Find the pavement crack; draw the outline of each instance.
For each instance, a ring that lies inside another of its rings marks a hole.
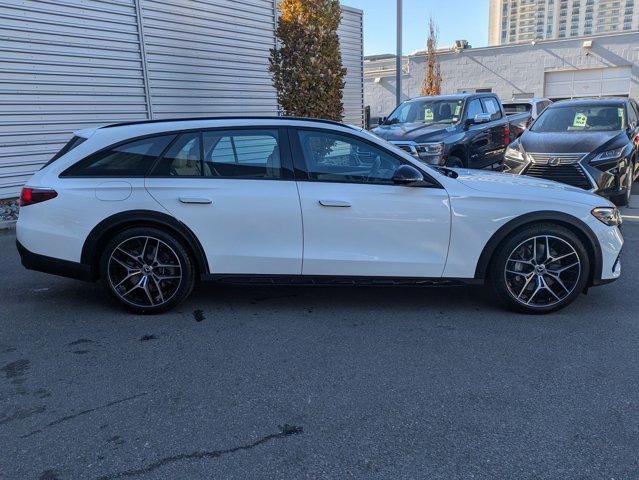
[[[158,460],[138,469],[133,469],[100,477],[99,480],[113,480],[144,475],[149,473],[168,464],[185,461],[206,459],[213,458],[218,458],[224,455],[251,449],[276,439],[283,438],[287,436],[303,433],[303,428],[296,426],[286,424],[279,427],[279,432],[267,435],[251,443],[221,450],[207,451],[198,451],[170,456]]]
[[[46,426],[49,427],[55,426],[65,422],[87,414],[122,403],[147,395],[147,393],[142,393],[110,402],[106,404],[93,408],[81,411],[75,414],[70,415],[62,417],[47,424]]]
[[[0,418],[0,426],[1,426],[16,420],[22,420],[31,417],[31,416],[43,413],[46,409],[44,405],[26,409],[20,409],[14,413],[10,415],[4,416]]]

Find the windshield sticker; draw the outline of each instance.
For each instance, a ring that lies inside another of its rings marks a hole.
[[[582,113],[578,112],[575,116],[573,124],[574,127],[581,128],[585,128],[587,123],[588,117]]]
[[[460,115],[461,111],[461,105],[457,105],[454,113],[455,117],[458,117]]]
[[[434,114],[432,110],[430,109],[425,109],[424,115],[424,119],[432,121],[434,118]]]

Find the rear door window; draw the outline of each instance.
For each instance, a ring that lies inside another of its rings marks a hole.
[[[279,133],[278,129],[265,129],[245,130],[230,130],[208,131],[203,132],[204,160],[204,175],[208,177],[247,179],[279,179],[283,177],[282,159],[280,154]]]
[[[496,99],[491,97],[482,98],[482,102],[487,113],[491,114],[493,120],[502,118],[501,110],[498,103]]]
[[[64,176],[95,177],[134,177],[143,176],[147,174],[159,156],[174,138],[175,134],[150,137],[116,145],[102,150],[87,157],[64,172]]]

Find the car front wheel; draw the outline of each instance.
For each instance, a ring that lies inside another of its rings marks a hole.
[[[494,291],[502,302],[516,310],[528,313],[547,313],[559,310],[573,302],[586,286],[590,271],[590,260],[585,247],[580,238],[567,228],[552,224],[538,224],[525,227],[517,232],[501,244],[491,264],[490,281]]]
[[[193,265],[190,256],[184,247],[174,236],[159,229],[142,227],[129,229],[119,233],[106,245],[101,258],[101,277],[108,291],[127,308],[137,313],[158,313],[170,309],[186,298],[191,292],[195,282]]]
[[[625,192],[620,195],[613,196],[609,199],[617,206],[623,207],[629,205],[631,199],[633,183],[634,183],[633,178],[633,167],[631,164],[628,168],[628,171],[626,175],[626,179]]]

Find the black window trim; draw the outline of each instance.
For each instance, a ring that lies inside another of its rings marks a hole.
[[[250,126],[242,125],[240,126],[231,126],[183,129],[160,132],[129,138],[109,145],[93,152],[71,165],[59,174],[59,178],[130,178],[155,178],[221,180],[259,180],[282,181],[291,181],[295,179],[287,127],[282,125],[264,125]],[[280,178],[241,178],[230,176],[204,176],[204,156],[203,133],[210,131],[236,131],[238,130],[276,130],[278,134],[277,142],[280,148],[281,174]],[[95,155],[120,146],[149,138],[174,135],[164,149],[156,158],[145,174],[141,175],[88,175],[70,174],[69,172],[76,168],[81,168],[80,164]],[[200,132],[200,143],[202,174],[197,176],[187,176],[153,175],[152,173],[160,161],[182,134]]]
[[[300,131],[304,131],[323,132],[332,134],[341,135],[351,138],[381,150],[390,156],[398,160],[404,165],[410,165],[420,171],[423,175],[428,184],[421,185],[416,188],[444,188],[439,181],[438,181],[424,169],[408,161],[385,147],[360,136],[344,131],[318,127],[306,127],[288,126],[289,134],[290,147],[293,159],[295,176],[295,180],[301,182],[328,183],[345,184],[372,185],[393,186],[407,188],[404,186],[378,182],[372,182],[368,183],[349,181],[325,180],[320,180],[312,179],[310,176],[298,133]]]

